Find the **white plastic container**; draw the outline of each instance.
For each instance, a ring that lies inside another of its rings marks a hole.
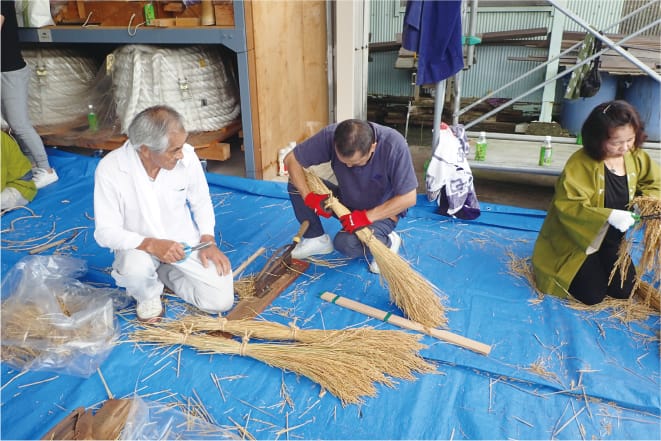
[[[284,163],[284,159],[289,152],[295,148],[296,143],[292,141],[288,146],[283,148],[278,151],[278,161],[279,167],[278,176],[288,176],[288,172],[286,167]]]

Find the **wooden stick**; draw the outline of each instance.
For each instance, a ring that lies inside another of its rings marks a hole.
[[[491,346],[450,332],[438,329],[426,327],[419,323],[407,319],[353,300],[338,295],[331,292],[324,292],[319,296],[324,300],[346,308],[403,328],[420,332],[455,345],[486,355],[490,354]]]
[[[211,0],[201,0],[201,25],[205,26],[215,25],[215,14],[214,7]]]
[[[109,387],[100,369],[101,368],[97,368],[97,372],[102,382],[107,394],[109,399],[114,399],[114,396]]]
[[[251,263],[252,263],[255,259],[266,251],[265,247],[261,247],[250,256],[249,258],[236,268],[233,272],[233,277],[235,277],[239,274]]]
[[[56,247],[63,244],[64,243],[70,239],[66,238],[65,239],[61,239],[54,242],[45,244],[37,247],[29,251],[29,254],[32,255],[45,251],[51,248]]]

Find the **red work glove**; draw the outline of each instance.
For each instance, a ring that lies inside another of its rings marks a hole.
[[[350,213],[340,217],[340,220],[344,228],[344,230],[350,233],[353,233],[357,230],[373,223],[368,219],[366,210],[355,210]]]
[[[322,216],[326,218],[331,218],[332,213],[325,208],[324,204],[328,199],[330,195],[328,194],[319,194],[311,192],[305,197],[304,201],[305,205],[314,211],[315,214]]]

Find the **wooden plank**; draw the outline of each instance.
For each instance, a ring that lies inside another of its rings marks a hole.
[[[524,29],[488,32],[484,33],[480,35],[482,44],[485,44],[510,40],[517,38],[526,38],[543,36],[547,36],[549,32],[546,27],[540,27],[538,28]]]
[[[196,147],[195,150],[196,154],[202,159],[206,159],[222,161],[228,160],[231,156],[230,149],[230,144],[226,143],[214,143],[209,145],[201,147]]]
[[[229,1],[214,1],[214,11],[216,26],[223,27],[234,27],[234,9],[232,1],[228,0]]]
[[[178,19],[173,22],[175,26],[198,26],[202,7],[201,2],[191,2],[185,9],[180,2],[110,0],[106,1],[98,1],[78,1],[71,7],[67,6],[59,9],[57,14],[53,17],[56,25],[71,24],[81,24],[86,21],[101,26],[137,26],[145,21],[144,6],[151,3],[154,7],[155,16],[159,20]],[[187,19],[197,19],[197,25],[192,25],[193,21]],[[229,23],[226,14],[224,14],[225,23]],[[230,26],[234,26],[233,13]],[[158,22],[163,25],[169,21]]]
[[[263,298],[252,297],[241,300],[237,304],[225,317],[229,320],[236,320],[254,318],[263,311],[299,276],[306,271],[309,266],[309,262],[296,259],[292,259],[292,268],[272,284],[272,289]]]
[[[78,147],[99,150],[113,150],[122,146],[127,139],[126,135],[114,132],[109,128],[102,128],[95,132],[90,132],[82,122],[84,121],[80,120],[58,125],[40,126],[36,128],[43,141],[47,145],[67,147]],[[222,142],[238,133],[241,128],[241,120],[236,120],[220,130],[205,132],[190,132],[187,142],[196,148],[196,152],[200,158],[223,161],[230,158],[230,144]]]
[[[246,32],[254,46],[254,53],[248,53],[253,123],[255,174],[261,179],[275,178],[278,170],[278,151],[292,141],[300,142],[305,139],[318,127],[322,127],[328,123],[328,88],[326,50],[326,5],[322,0],[300,2],[244,2],[244,7],[251,10],[251,19],[246,21]]]

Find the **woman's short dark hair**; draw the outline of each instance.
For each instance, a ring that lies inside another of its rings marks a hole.
[[[365,121],[356,119],[349,119],[338,124],[334,132],[334,143],[338,154],[343,157],[348,158],[353,157],[356,152],[360,152],[361,156],[367,155],[375,139],[375,134],[373,129],[369,123]]]
[[[591,112],[585,121],[582,127],[581,133],[584,149],[589,156],[596,160],[603,160],[606,156],[605,142],[610,136],[613,129],[626,125],[631,125],[635,133],[634,150],[640,147],[644,142],[647,137],[644,130],[644,124],[635,108],[627,102],[622,100],[616,100],[603,103],[596,106]]]

